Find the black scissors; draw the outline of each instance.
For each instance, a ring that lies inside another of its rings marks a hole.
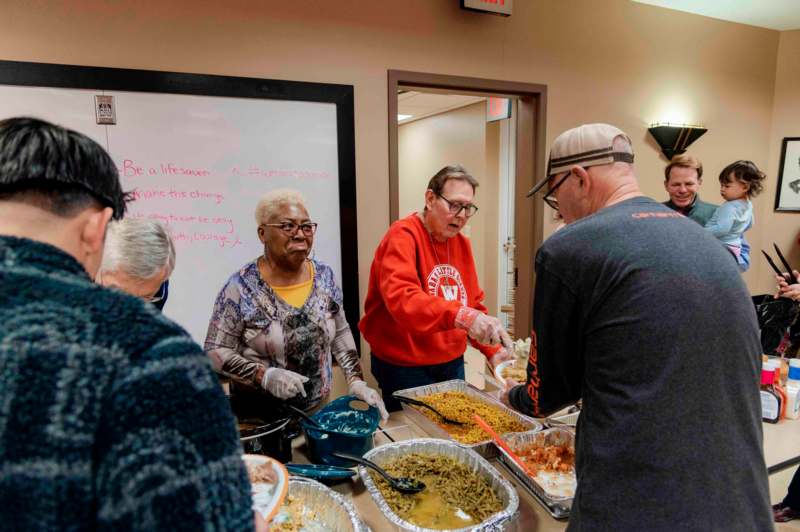
[[[773,243],[774,248],[781,262],[785,269],[785,272],[778,268],[768,253],[762,249],[762,252],[769,263],[772,269],[776,272],[778,276],[786,278],[787,282],[791,285],[794,281],[793,276],[793,270],[777,245]]]

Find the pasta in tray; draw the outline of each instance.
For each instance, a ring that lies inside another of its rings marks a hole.
[[[384,469],[393,476],[415,478],[427,484],[425,490],[416,494],[403,494],[391,488],[387,482],[378,474],[371,472],[371,476],[387,503],[395,513],[403,519],[419,527],[445,530],[478,524],[503,508],[501,500],[491,487],[488,481],[477,474],[470,468],[450,457],[417,453],[411,453],[395,459],[383,465]]]
[[[443,422],[439,416],[427,409],[418,407],[414,407],[444,430],[455,440],[463,444],[472,444],[487,440],[489,436],[473,421],[473,415],[477,413],[499,434],[523,431],[528,429],[516,419],[497,407],[458,391],[446,391],[423,396],[416,398],[435,408],[449,418],[465,423],[465,425],[456,425]]]

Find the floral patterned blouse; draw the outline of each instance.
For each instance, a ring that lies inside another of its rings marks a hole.
[[[215,370],[232,378],[239,383],[262,390],[256,375],[260,366],[288,369],[310,378],[306,386],[307,398],[298,397],[292,402],[307,409],[316,406],[330,392],[332,377],[332,355],[336,358],[343,369],[348,382],[362,378],[359,360],[353,337],[342,308],[342,292],[336,284],[332,268],[313,259],[314,278],[311,292],[301,308],[296,308],[280,298],[262,278],[255,259],[245,265],[229,278],[216,299],[205,342],[205,348],[212,360]]]

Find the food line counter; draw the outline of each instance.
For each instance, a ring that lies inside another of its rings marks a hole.
[[[543,532],[562,531],[566,529],[567,522],[554,519],[548,512],[497,460],[490,461],[500,473],[506,479],[515,487],[519,496],[519,519],[517,523],[518,530]],[[787,420],[777,424],[764,424],[764,445],[767,468],[774,468],[785,462],[800,458],[800,421]],[[354,505],[362,520],[374,531],[393,530],[393,524],[384,517],[357,476],[350,480],[330,486],[336,491],[352,499]],[[401,410],[391,414],[388,422],[381,425],[385,431],[375,432],[375,446],[386,443],[430,436]],[[300,437],[294,441],[294,461],[299,463],[308,462],[304,452],[304,439]]]

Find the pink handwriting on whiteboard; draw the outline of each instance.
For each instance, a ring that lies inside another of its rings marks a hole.
[[[203,191],[197,189],[191,190],[183,190],[171,188],[166,189],[143,189],[137,188],[132,191],[134,200],[166,199],[179,201],[184,200],[210,200],[218,204],[224,202],[224,193]]]
[[[172,238],[176,245],[183,243],[191,244],[200,243],[210,243],[221,248],[233,248],[243,244],[237,235],[233,235],[218,233],[211,231],[176,231],[171,233]]]
[[[220,216],[190,215],[155,212],[151,213],[137,212],[133,216],[137,218],[142,218],[155,219],[161,221],[164,225],[169,226],[176,224],[203,224],[224,225],[227,233],[231,234],[235,232],[235,224],[233,219],[228,217]]]
[[[119,170],[123,177],[133,177],[167,175],[168,176],[190,176],[201,177],[211,175],[211,172],[205,168],[195,168],[185,167],[169,162],[164,162],[158,163],[154,166],[144,166],[131,159],[124,159],[122,167]]]
[[[266,177],[291,177],[300,179],[307,178],[329,178],[330,174],[326,171],[316,171],[296,169],[276,169],[264,168],[254,165],[245,167],[243,166],[235,166],[229,171],[230,175],[235,176]]]

